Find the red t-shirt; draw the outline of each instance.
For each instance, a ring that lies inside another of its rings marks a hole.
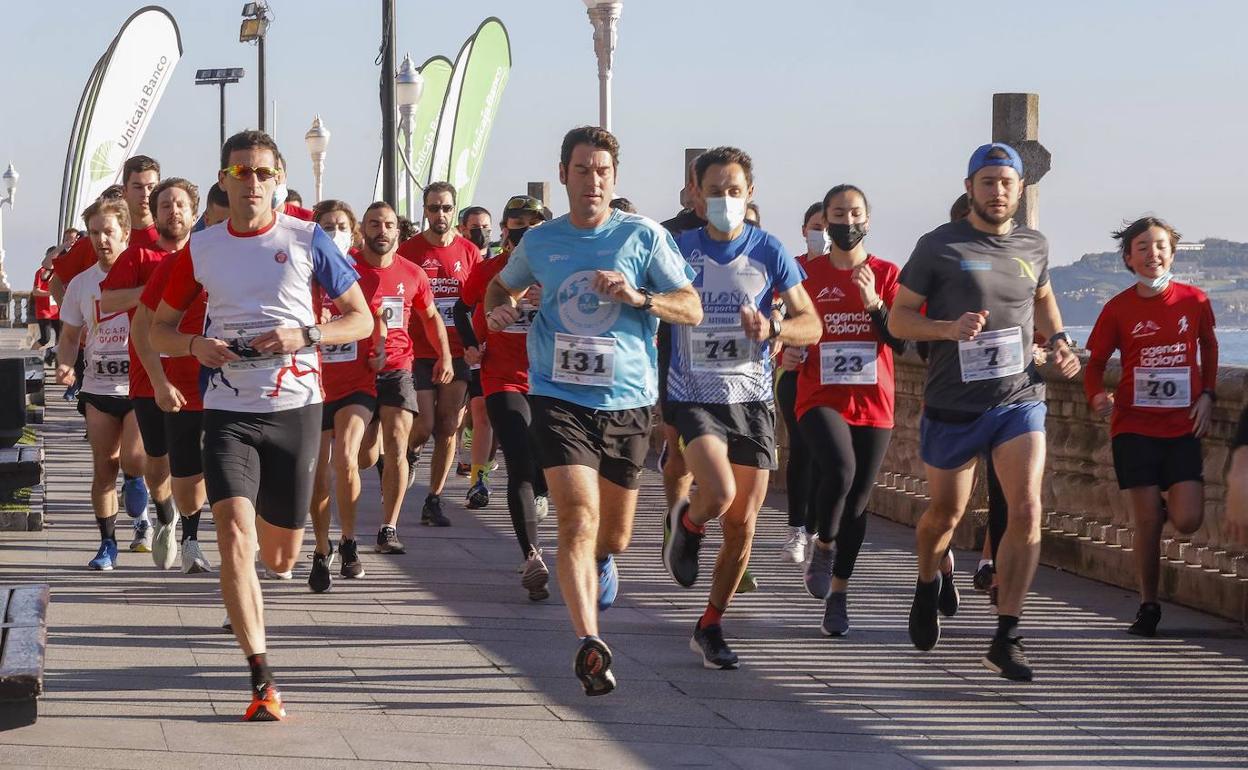
[[[186,401],[183,411],[203,411],[202,396],[200,386],[200,364],[193,355],[162,357],[161,362],[167,380],[182,393]],[[158,264],[146,282],[140,301],[153,312],[158,308],[178,255],[171,255]],[[180,332],[187,334],[203,334],[207,303],[207,295],[201,290],[192,300],[184,314],[178,328]]]
[[[538,309],[536,304],[524,300],[520,303],[522,318],[507,329],[497,332],[489,331],[485,321],[484,304],[485,292],[491,281],[506,265],[510,256],[510,250],[492,259],[478,263],[464,284],[461,296],[465,304],[473,307],[473,328],[482,344],[481,379],[483,393],[487,396],[497,392],[509,392],[528,393],[529,387],[527,345],[527,334]]]
[[[320,344],[319,349],[321,364],[321,377],[325,402],[332,402],[354,393],[363,393],[376,396],[376,374],[368,363],[374,349],[373,338],[374,331],[369,336],[356,342],[334,345]],[[375,299],[377,292],[377,271],[361,271],[359,266],[362,261],[354,252],[351,258],[353,266],[359,274],[358,283],[374,315],[380,313],[380,301]],[[335,320],[341,316],[332,298],[318,288],[322,321]]]
[[[1086,345],[1090,355],[1083,382],[1088,400],[1104,390],[1104,373],[1107,360],[1115,350],[1121,351],[1122,377],[1116,389],[1110,434],[1130,433],[1163,438],[1188,435],[1194,430],[1189,412],[1202,391],[1216,388],[1218,352],[1213,309],[1205,293],[1196,287],[1172,281],[1159,296],[1141,297],[1134,286],[1113,297],[1102,309]]]
[[[59,306],[54,303],[54,297],[46,296],[35,297],[34,301],[35,311],[35,319],[40,320],[57,319],[59,315]],[[42,267],[36,270],[33,287],[35,291],[48,291],[50,275],[45,275]]]
[[[890,429],[894,427],[894,363],[892,350],[880,338],[852,279],[852,271],[835,268],[827,256],[804,261],[807,278],[803,283],[821,320],[823,331],[820,343],[808,347],[806,359],[800,367],[795,411],[799,419],[811,408],[821,406],[834,408],[850,425]],[[875,289],[886,305],[891,306],[898,291],[899,268],[892,263],[870,255],[867,260],[875,276]]]
[[[362,256],[355,260],[354,266],[360,277],[360,284],[371,307],[375,307],[386,327],[386,360],[382,371],[410,370],[413,362],[413,340],[417,337],[425,339],[420,322],[434,303],[428,279],[423,270],[408,260],[395,257],[389,266],[382,268],[373,267]]]
[[[290,203],[284,203],[282,209],[282,213],[306,221],[313,221],[313,211]]]
[[[84,236],[78,239],[67,252],[58,257],[53,263],[53,271],[61,280],[65,288],[73,278],[96,263],[97,257],[89,237]],[[154,224],[146,228],[131,230],[128,247],[153,247],[157,242],[159,237]]]
[[[100,285],[102,291],[133,289],[145,286],[156,269],[170,254],[157,246],[153,248],[130,245],[118,258]],[[154,391],[150,378],[137,353],[131,337],[128,343],[130,388],[129,397],[154,398]],[[132,324],[138,306],[126,311]]]
[[[454,325],[453,309],[461,294],[462,286],[480,259],[480,252],[474,244],[457,234],[449,246],[435,246],[419,234],[400,245],[398,253],[421,268],[427,276],[435,303],[446,327],[452,358],[463,358],[462,344]],[[435,359],[440,355],[426,335],[417,334],[413,336],[414,359]]]

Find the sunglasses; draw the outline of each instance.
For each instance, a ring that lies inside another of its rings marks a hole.
[[[233,178],[243,180],[250,179],[253,175],[260,181],[268,181],[275,178],[279,173],[279,169],[273,167],[263,166],[252,167],[247,165],[235,164],[222,169],[222,172]]]
[[[430,204],[425,206],[425,210],[430,213],[449,213],[454,211],[455,206],[451,204]]]
[[[505,211],[529,211],[537,213],[542,213],[541,205],[539,201],[529,196],[515,196],[508,200],[504,208]]]

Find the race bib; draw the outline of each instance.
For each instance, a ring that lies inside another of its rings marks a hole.
[[[404,297],[400,296],[386,296],[382,298],[380,309],[381,317],[387,329],[400,329],[404,327]]]
[[[265,319],[260,321],[223,323],[222,328],[223,338],[229,345],[231,351],[240,356],[239,360],[228,362],[224,368],[231,371],[245,371],[271,369],[279,369],[286,365],[291,356],[283,353],[263,353],[251,347],[250,342],[259,335],[279,327],[279,323],[271,319]]]
[[[822,385],[874,385],[878,384],[877,363],[878,344],[868,341],[857,342],[826,342],[820,344],[820,381]]]
[[[358,342],[350,342],[341,344],[331,345],[322,344],[320,347],[322,363],[341,363],[355,361],[358,355]]]
[[[1134,406],[1149,408],[1185,408],[1191,406],[1191,378],[1190,367],[1162,367],[1154,368],[1136,367],[1134,371]]]
[[[438,312],[442,317],[445,325],[450,329],[455,328],[454,308],[458,300],[458,297],[445,297],[443,298],[437,298],[435,302]]]
[[[609,386],[613,385],[616,339],[610,338],[581,336],[556,332],[553,353],[552,379],[559,383],[590,386]]]
[[[93,359],[93,373],[95,378],[112,383],[128,381],[130,364],[128,353],[124,351],[100,351]]]
[[[520,314],[517,320],[502,330],[504,333],[527,334],[530,330],[539,308],[531,304],[526,300],[521,300],[517,307]]]
[[[1007,329],[981,333],[971,340],[958,341],[958,348],[962,382],[966,383],[1000,378],[1015,375],[1024,371],[1027,359],[1024,355],[1022,332],[1018,326]]]
[[[710,328],[694,327],[689,330],[690,346],[690,370],[697,372],[709,372],[722,374],[737,372],[748,372],[754,370],[759,362],[754,343],[746,335],[743,329],[727,327],[721,328]]]

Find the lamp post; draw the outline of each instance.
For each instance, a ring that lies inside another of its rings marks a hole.
[[[611,83],[613,54],[618,40],[617,27],[623,4],[622,0],[583,0],[587,8],[587,12],[594,29],[594,46],[598,64],[599,88],[599,119],[600,127],[611,131]]]
[[[220,145],[224,145],[226,137],[225,85],[238,82],[245,74],[243,68],[224,68],[222,69],[201,69],[196,71],[194,83],[198,85],[218,85],[220,89]]]
[[[404,150],[403,163],[405,174],[404,198],[406,209],[405,215],[415,222],[411,208],[413,176],[410,167],[411,161],[413,118],[417,106],[423,94],[424,79],[415,66],[409,54],[406,54],[395,77],[395,96],[401,119],[400,127],[404,135]]]
[[[395,81],[395,47],[394,43],[395,13],[394,0],[382,0],[382,49],[380,55],[380,81],[382,124],[382,195],[384,200],[397,210],[397,191],[395,146],[396,142],[395,110],[396,106]]]
[[[322,199],[322,180],[324,168],[324,162],[331,133],[323,124],[318,113],[314,118],[312,125],[305,135],[305,143],[312,161],[312,169],[314,178],[315,200],[318,204]]]
[[[240,28],[240,42],[256,41],[258,49],[258,128],[262,131],[266,130],[265,93],[266,89],[265,46],[266,33],[272,18],[269,14],[269,9],[265,0],[257,0],[257,2],[249,2],[244,5],[242,13],[243,19]]]
[[[4,174],[0,177],[3,181],[6,194],[4,198],[0,198],[0,291],[6,292],[10,289],[4,269],[4,260],[5,252],[3,246],[3,205],[8,204],[11,209],[14,203],[18,180],[21,177],[10,162]],[[7,311],[7,294],[3,308]]]

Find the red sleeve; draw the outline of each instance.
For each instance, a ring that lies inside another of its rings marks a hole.
[[[474,307],[483,301],[485,289],[489,282],[491,276],[487,275],[491,272],[487,266],[489,263],[479,262],[472,270],[468,277],[461,287],[461,300],[470,307]]]
[[[1089,358],[1085,369],[1084,380],[1085,395],[1089,403],[1094,396],[1104,391],[1104,375],[1108,359],[1118,347],[1116,324],[1111,316],[1113,304],[1103,308],[1087,341],[1086,348],[1089,352]]]
[[[123,251],[100,284],[100,288],[105,291],[130,289],[141,285],[140,270],[141,253],[138,248],[132,246]]]
[[[422,338],[426,336],[424,329],[425,317],[428,313],[429,309],[435,306],[431,288],[426,272],[413,262],[408,262],[412,269],[414,287],[412,291],[412,311],[409,319],[408,330],[409,336],[420,335]]]
[[[36,270],[34,282],[34,290],[48,290],[48,285],[43,276],[43,269],[41,268]]]
[[[1201,326],[1199,332],[1199,339],[1200,359],[1203,388],[1211,391],[1216,390],[1216,386],[1218,370],[1218,344],[1215,331],[1215,318],[1211,303],[1206,295],[1202,300]]]
[[[88,237],[82,237],[64,254],[57,258],[54,262],[53,270],[56,276],[60,277],[63,285],[67,287],[71,280],[80,273],[89,268],[91,263],[95,261],[94,250]]]
[[[154,312],[159,305],[165,287],[167,283],[171,267],[173,263],[173,254],[159,262],[148,279],[140,296],[140,302]]]
[[[193,263],[188,245],[178,252],[167,259],[175,260],[171,267],[168,282],[162,295],[163,301],[175,308],[184,312],[203,288],[195,279]]]
[[[896,266],[891,266],[883,278],[883,282],[881,288],[881,298],[890,309],[893,305],[899,288],[899,283],[898,279],[900,272]]]

